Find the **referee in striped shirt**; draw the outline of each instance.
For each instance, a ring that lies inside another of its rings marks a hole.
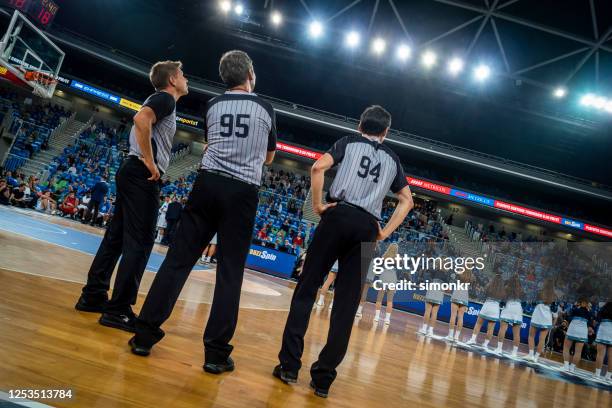
[[[156,223],[160,199],[160,176],[166,171],[169,164],[172,145],[176,130],[176,102],[183,96],[188,94],[188,80],[183,76],[181,61],[161,61],[153,65],[149,75],[156,92],[147,98],[139,112],[135,115],[129,138],[130,148],[129,155],[122,163],[116,175],[117,196],[113,218],[106,232],[90,268],[87,280],[75,308],[81,311],[102,313],[99,322],[103,325],[131,332],[135,330],[135,316],[131,307],[136,302],[139,285],[154,244]],[[121,256],[111,299],[107,302],[111,276]]]
[[[313,208],[322,218],[314,234],[299,281],[294,292],[279,354],[280,364],[275,367],[273,375],[287,383],[297,382],[304,345],[304,339],[316,294],[325,276],[338,259],[339,265],[335,286],[334,302],[327,342],[310,370],[312,379],[310,385],[318,396],[327,397],[328,391],[336,376],[336,368],[345,356],[367,269],[373,255],[374,242],[388,238],[402,222],[413,206],[413,200],[398,157],[387,145],[383,144],[391,123],[391,115],[380,106],[371,106],[363,112],[359,126],[360,135],[347,136],[341,139],[313,165],[311,172],[311,184]],[[399,203],[386,226],[381,230],[379,223],[383,201],[389,189],[398,196]],[[327,204],[322,203],[322,193],[325,172],[334,166],[339,167],[328,193]]]
[[[205,115],[208,144],[202,160],[202,166],[180,220],[173,244],[155,278],[136,323],[136,335],[129,341],[133,354],[148,355],[152,346],[163,338],[164,334],[160,327],[168,318],[191,270],[214,235],[218,233],[218,242],[216,284],[208,322],[204,334],[205,358],[204,371],[216,374],[235,369],[230,354],[233,348],[229,343],[236,329],[244,268],[251,242],[263,166],[272,162],[276,147],[276,135],[275,114],[271,105],[253,93],[255,78],[252,61],[243,51],[229,51],[222,56],[219,66],[220,76],[230,90],[208,102]]]

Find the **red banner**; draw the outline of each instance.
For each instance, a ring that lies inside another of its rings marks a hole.
[[[408,184],[412,186],[416,186],[422,188],[432,191],[448,195],[450,195],[451,188],[449,187],[433,183],[424,180],[416,179],[411,177],[407,177]]]
[[[558,224],[560,224],[562,217],[542,212],[502,201],[496,200],[494,204],[495,207],[511,212],[525,216],[542,220]]]
[[[584,224],[584,230],[593,233],[600,235],[605,236],[612,238],[612,230],[607,229],[600,227],[587,224]]]
[[[322,155],[322,153],[306,149],[299,147],[286,144],[281,142],[277,142],[277,150],[297,155],[302,157],[309,158],[313,160],[318,160]]]

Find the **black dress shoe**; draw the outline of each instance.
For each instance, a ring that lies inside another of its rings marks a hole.
[[[125,314],[121,314],[103,313],[99,320],[99,322],[101,325],[122,330],[133,333],[135,333],[135,316],[132,314],[129,315]]]
[[[314,394],[322,398],[326,398],[328,397],[329,389],[325,389],[317,387],[314,382],[312,379],[309,385],[314,390]]]
[[[288,384],[291,383],[297,383],[298,376],[297,373],[291,372],[287,370],[284,370],[280,364],[274,368],[273,372],[273,376]]]
[[[86,301],[82,295],[75,305],[75,309],[80,311],[98,313],[103,313],[106,303],[106,301],[94,303]]]
[[[222,363],[210,363],[208,362],[204,364],[203,368],[206,372],[214,374],[220,374],[224,372],[229,372],[233,371],[235,367],[234,362],[231,357],[228,357],[226,361]]]
[[[130,346],[131,350],[132,353],[139,356],[146,356],[150,355],[151,347],[141,346],[135,343],[135,336],[129,340],[128,345]]]

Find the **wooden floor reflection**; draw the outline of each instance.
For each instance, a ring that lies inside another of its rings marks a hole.
[[[236,372],[215,377],[203,372],[202,332],[214,286],[214,271],[204,271],[191,276],[171,318],[164,327],[167,335],[148,359],[132,355],[127,346],[129,334],[97,325],[97,315],[74,311],[74,306],[92,256],[22,237],[11,236],[0,232],[0,286],[3,290],[0,305],[0,390],[31,388],[40,389],[72,388],[74,400],[46,402],[55,406],[76,407],[305,407],[310,406],[359,407],[399,407],[414,406],[437,407],[610,407],[610,392],[543,377],[530,369],[465,351],[415,335],[421,321],[419,317],[395,312],[390,326],[373,324],[373,305],[367,305],[362,319],[356,320],[348,354],[338,371],[338,378],[327,400],[316,398],[308,387],[309,377],[307,368],[315,360],[327,334],[329,315],[328,307],[314,309],[305,343],[304,365],[299,382],[296,386],[284,385],[271,376],[294,284],[247,271],[238,328],[234,339]],[[143,292],[149,287],[153,274],[148,271],[143,282]],[[136,307],[137,311],[144,298],[142,293]]]

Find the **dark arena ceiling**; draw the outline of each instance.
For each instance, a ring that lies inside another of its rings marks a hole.
[[[342,115],[356,118],[366,105],[376,103],[386,106],[394,116],[393,127],[422,136],[606,184],[611,184],[612,165],[608,159],[612,150],[611,124],[612,113],[582,106],[579,100],[587,93],[612,97],[612,3],[604,0],[549,1],[505,0],[426,0],[408,1],[388,0],[336,1],[292,0],[242,1],[243,11],[239,17],[233,9],[224,14],[218,1],[90,0],[86,1],[59,1],[61,9],[51,31],[69,30],[147,61],[170,58],[183,60],[187,74],[218,82],[217,60],[228,49],[240,48],[250,53],[256,65],[259,93]],[[464,72],[452,78],[446,67],[451,57],[459,57],[465,62]],[[488,64],[492,76],[481,84],[474,80],[473,71],[478,64]],[[361,36],[361,45],[350,51],[345,45],[345,35],[353,29]],[[428,50],[435,52],[439,63],[431,69],[423,69],[421,55]],[[386,41],[387,50],[379,56],[371,52],[371,41],[380,37]],[[309,36],[309,25],[316,20],[322,23],[323,33],[317,40]],[[404,61],[397,60],[396,49],[401,43],[411,48],[411,57]],[[283,22],[277,27],[269,20],[273,10],[282,13]],[[564,98],[553,98],[553,91],[561,86],[568,92]]]

